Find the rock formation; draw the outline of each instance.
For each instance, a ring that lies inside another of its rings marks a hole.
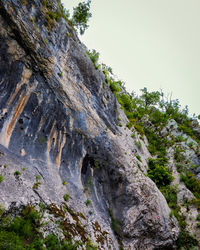
[[[134,154],[138,149],[130,132],[125,125],[128,120],[108,85],[104,84],[105,80],[104,74],[94,66],[70,24],[62,17],[57,21],[49,16],[49,12],[56,13],[60,11],[59,1],[53,0],[48,2],[48,6],[44,6],[40,0],[0,0],[0,153],[0,171],[5,180],[0,183],[0,203],[9,212],[29,204],[38,205],[42,203],[49,207],[53,211],[62,213],[61,222],[68,219],[68,226],[73,227],[73,232],[68,229],[68,237],[83,242],[83,249],[89,240],[100,249],[130,249],[173,249],[178,236],[179,230],[178,224],[174,216],[170,217],[170,210],[164,197],[153,181],[145,176],[149,154],[147,147],[147,141],[141,141],[142,163],[140,169]],[[56,222],[43,230],[44,234],[52,232],[65,236],[64,229],[56,229]],[[122,120],[122,127],[117,126],[119,115]]]

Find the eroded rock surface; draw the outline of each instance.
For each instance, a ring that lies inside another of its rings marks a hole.
[[[28,0],[24,1],[16,0],[0,0],[0,145],[0,152],[1,174],[5,176],[5,180],[0,184],[0,203],[8,209],[14,203],[16,207],[30,203],[38,203],[55,204],[59,206],[64,202],[63,195],[67,193],[71,196],[67,205],[78,212],[82,212],[86,218],[86,237],[90,238],[97,244],[99,249],[119,249],[119,237],[126,249],[161,249],[165,247],[173,248],[179,232],[176,220],[169,216],[170,210],[163,196],[152,181],[144,175],[145,169],[145,158],[141,159],[143,172],[138,168],[137,160],[133,157],[136,148],[128,130],[117,126],[117,117],[121,111],[115,97],[104,83],[104,75],[96,69],[90,59],[86,56],[85,50],[73,30],[62,17],[59,22],[52,20],[51,26],[45,17],[47,10],[39,0]],[[120,220],[117,236],[111,228],[111,220],[108,210],[112,211],[112,215],[115,220]],[[95,223],[100,224],[100,231],[106,232],[102,241],[98,241]],[[57,1],[52,1],[49,7],[54,10],[59,8]],[[41,178],[39,184],[34,186],[39,174]],[[145,145],[142,145],[144,152],[148,151]],[[21,172],[19,176],[13,175],[17,171]],[[89,199],[91,204],[85,203]]]

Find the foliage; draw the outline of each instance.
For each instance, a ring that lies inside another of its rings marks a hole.
[[[20,176],[22,174],[18,171],[15,171],[14,174],[14,176]]]
[[[148,147],[149,151],[152,155],[156,155],[156,154],[160,156],[161,157],[165,157],[166,155],[166,149],[168,145],[168,142],[166,138],[163,138],[156,133],[150,128],[145,128],[145,134],[147,138],[149,143]]]
[[[198,241],[191,235],[186,231],[182,229],[181,230],[179,234],[179,236],[176,243],[179,250],[180,249],[193,249],[193,247],[198,246]]]
[[[90,6],[91,0],[86,1],[88,2],[80,2],[77,7],[73,8],[73,15],[71,21],[74,26],[78,29],[81,35],[83,35],[85,31],[89,26],[88,27],[88,22],[90,18],[93,15],[90,12]]]
[[[162,125],[166,124],[167,119],[166,118],[165,114],[160,111],[161,110],[156,109],[152,111],[151,110],[151,114],[149,118],[149,119],[155,126],[159,126],[160,124],[164,124]]]
[[[110,78],[108,81],[111,91],[116,94],[117,93],[121,91],[121,89],[119,85],[119,82],[118,81],[114,81],[114,80]]]
[[[131,112],[133,109],[133,105],[132,98],[131,96],[124,93],[120,94],[122,95],[117,96],[118,101],[125,110]]]
[[[179,163],[184,161],[185,159],[185,157],[183,153],[182,154],[183,150],[179,147],[176,147],[175,149],[174,158],[178,163],[179,161]]]
[[[95,50],[93,49],[92,51],[88,51],[86,52],[87,54],[90,58],[94,65],[96,69],[99,69],[100,65],[98,63],[99,57],[99,53]]]
[[[69,200],[70,196],[69,194],[65,194],[63,197],[63,199],[67,202]]]
[[[11,218],[9,215],[4,215],[0,214],[0,249],[4,250],[36,250],[34,249],[41,250],[47,249],[52,250],[62,250],[66,249],[71,250],[76,250],[81,243],[79,242],[72,242],[71,238],[67,237],[67,239],[60,239],[54,234],[47,235],[45,239],[39,229],[43,226],[41,220],[43,216],[43,212],[45,208],[44,204],[40,204],[41,211],[37,211],[34,206],[28,205],[22,209],[18,215]]]
[[[87,199],[85,202],[85,205],[88,206],[91,204],[91,200]]]
[[[170,184],[174,178],[172,174],[166,166],[160,165],[156,162],[156,160],[150,158],[149,161],[148,167],[149,165],[149,167],[147,171],[148,175],[147,176],[153,180],[156,184],[159,187],[166,186]]]
[[[15,216],[12,221],[9,217],[1,217],[0,222],[0,249],[26,249],[27,242],[29,242],[29,249],[35,249],[33,248],[42,249],[42,239],[40,239],[40,235],[36,229],[40,227],[40,223],[41,215],[36,211],[34,207],[28,205],[28,206],[23,209],[20,216]]]
[[[175,186],[167,185],[169,186],[164,186],[160,187],[160,190],[164,196],[168,204],[171,209],[176,209],[177,203],[177,196],[178,188]]]
[[[160,99],[160,92],[156,91],[157,92],[148,92],[146,87],[145,87],[142,89],[141,90],[143,94],[141,95],[141,99],[143,99],[146,107],[150,105],[154,105],[158,103]]]
[[[60,78],[63,78],[63,72],[59,72],[57,73]],[[45,139],[45,141],[46,141],[46,140]]]
[[[0,183],[4,181],[4,176],[2,175],[0,175]]]
[[[180,180],[184,182],[185,186],[193,193],[196,198],[200,199],[200,183],[196,178],[190,171],[185,171],[185,173],[184,174],[180,174]]]
[[[141,157],[140,155],[135,155],[137,159],[141,162],[142,162]]]

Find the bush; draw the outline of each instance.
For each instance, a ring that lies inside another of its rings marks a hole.
[[[198,241],[191,235],[186,231],[182,230],[181,230],[179,234],[179,236],[176,243],[177,243],[178,250],[179,249],[195,249],[192,247],[198,246]]]
[[[90,6],[91,0],[88,0],[87,3],[83,2],[80,2],[77,7],[73,8],[73,14],[72,19],[71,21],[74,26],[78,28],[81,35],[84,34],[85,30],[89,27],[87,23],[88,23],[89,19],[92,15],[89,11],[90,11]]]
[[[124,94],[124,93],[118,96],[117,97],[118,101],[126,111],[131,112],[132,112],[133,108],[133,104],[131,96],[127,95],[129,94]]]
[[[136,154],[135,157],[141,162],[142,162],[141,157],[141,156]]]
[[[174,178],[170,171],[169,171],[168,167],[162,166],[163,165],[158,165],[156,161],[153,159],[149,159],[149,167],[147,171],[147,176],[153,180],[156,184],[159,187],[166,186],[170,184]]]
[[[200,183],[191,172],[187,171],[185,171],[185,174],[180,174],[180,181],[184,182],[185,186],[193,193],[195,197],[199,199],[200,197]]]
[[[59,249],[61,249],[60,243],[57,237],[58,236],[53,235],[55,234],[52,234],[48,235],[45,239],[45,243],[46,247],[50,250]]]
[[[139,134],[143,136],[145,134],[142,126],[137,124],[134,126],[138,133],[141,133]]]
[[[22,174],[18,171],[15,171],[14,174],[14,176],[20,176]]]
[[[176,209],[177,203],[177,193],[178,191],[177,187],[168,185],[169,186],[161,187],[160,190],[164,196],[168,204],[171,209]]]
[[[118,84],[119,83],[112,80],[108,80],[108,82],[110,86],[110,88],[113,93],[117,93],[121,91],[121,89]]]
[[[0,232],[0,249],[10,250],[15,249],[24,249],[23,246],[23,242],[19,236],[15,232],[11,232],[4,230],[1,229]]]
[[[65,194],[63,197],[63,199],[67,202],[69,200],[70,196],[69,194]]]
[[[145,129],[145,134],[147,138],[149,143],[148,147],[149,151],[152,155],[156,155],[157,154],[161,157],[165,157],[166,155],[167,140],[166,139],[161,137],[155,133],[152,129],[148,128]]]
[[[86,206],[89,206],[91,204],[91,200],[87,199],[85,202]]]
[[[156,110],[150,114],[150,118],[149,118],[152,123],[157,126],[158,126],[162,123],[165,123],[166,122],[166,118],[164,114],[160,111],[158,110]]]
[[[86,52],[89,57],[93,63],[96,69],[99,69],[100,65],[98,63],[99,57],[99,53],[95,50],[93,49],[92,51],[88,51]]]
[[[4,181],[4,176],[0,175],[0,183]]]
[[[185,166],[179,163],[177,165],[176,163],[176,168],[179,174],[180,173],[185,169]]]

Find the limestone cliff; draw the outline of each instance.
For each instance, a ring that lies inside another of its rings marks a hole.
[[[141,141],[141,153],[142,161],[140,168],[134,154],[138,149],[131,137],[132,132],[124,126],[128,121],[109,86],[104,84],[105,80],[104,74],[95,68],[73,29],[62,16],[58,21],[48,18],[49,11],[56,13],[60,7],[56,0],[49,1],[48,6],[44,6],[40,0],[0,0],[0,154],[0,171],[5,180],[0,183],[0,203],[8,211],[30,204],[37,205],[43,203],[60,218],[60,223],[66,220],[67,226],[56,229],[55,219],[42,230],[44,234],[53,232],[61,237],[69,237],[73,240],[80,240],[83,244],[76,249],[86,248],[86,244],[90,241],[100,249],[118,249],[122,246],[126,249],[173,249],[179,232],[179,228],[175,217],[170,215],[170,210],[164,197],[153,181],[145,175],[150,154],[147,148],[147,140]],[[119,115],[122,120],[122,127],[117,126]],[[49,212],[46,212],[46,221]]]

